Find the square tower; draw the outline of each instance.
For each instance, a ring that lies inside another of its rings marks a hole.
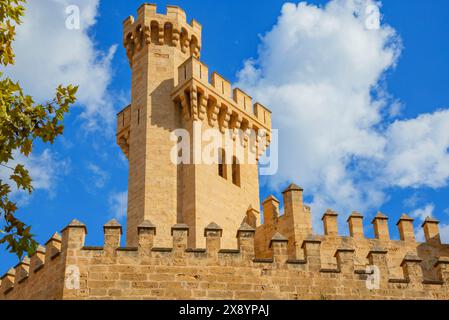
[[[209,81],[208,67],[199,61],[201,45],[201,25],[194,20],[187,24],[185,12],[178,7],[168,6],[165,16],[156,12],[156,5],[144,4],[139,8],[137,18],[130,17],[124,21],[124,44],[132,71],[132,91],[131,104],[118,114],[117,125],[117,142],[129,160],[127,231],[127,246],[137,245],[137,228],[145,219],[157,226],[156,246],[171,246],[171,226],[181,223],[189,225],[189,247],[204,247],[203,230],[212,221],[223,227],[223,244],[230,247],[235,246],[235,231],[244,220],[257,224],[258,217],[247,217],[256,213],[248,208],[259,208],[258,159],[270,142],[271,115],[268,109],[259,104],[252,105],[252,99],[239,89],[231,90],[231,84],[215,72]]]

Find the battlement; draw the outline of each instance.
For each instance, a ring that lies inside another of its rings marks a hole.
[[[137,18],[130,16],[123,22],[124,34],[124,43],[131,66],[134,54],[146,45],[165,45],[175,47],[185,54],[199,57],[201,48],[201,36],[202,28],[201,24],[194,20],[189,23],[187,21],[185,12],[180,8],[176,6],[167,6],[165,15],[156,12],[157,8],[156,4],[143,4],[138,10]]]
[[[266,257],[270,255],[268,248],[270,239],[276,232],[280,232],[289,239],[288,251],[290,255],[299,258],[303,258],[303,251],[301,245],[304,240],[312,236],[321,242],[321,261],[325,268],[332,269],[336,268],[334,257],[335,249],[341,247],[348,247],[356,249],[355,256],[355,264],[360,267],[364,265],[366,256],[372,248],[383,248],[389,252],[388,261],[390,276],[400,277],[402,273],[402,261],[407,254],[412,254],[418,256],[425,261],[421,265],[424,276],[428,278],[437,278],[433,264],[442,256],[449,256],[449,245],[441,243],[438,221],[428,217],[421,227],[425,236],[425,242],[421,243],[416,241],[414,224],[414,220],[405,214],[402,215],[396,225],[401,239],[390,239],[390,228],[387,216],[379,212],[371,222],[374,232],[374,238],[366,238],[364,230],[363,216],[357,212],[353,212],[347,220],[349,236],[339,229],[338,214],[329,208],[323,215],[322,219],[324,235],[313,235],[311,222],[311,209],[303,203],[302,194],[302,189],[292,184],[284,192],[284,214],[280,214],[280,201],[271,195],[263,203],[263,209],[264,223],[257,227],[256,240],[256,252],[259,256]]]
[[[212,73],[209,80],[209,68],[203,63],[193,56],[178,67],[178,85],[173,89],[172,98],[175,103],[179,104],[185,119],[205,120],[213,127],[217,127],[223,132],[227,129],[232,129],[245,131],[253,129],[256,133],[263,131],[267,138],[266,144],[261,152],[269,145],[271,138],[271,112],[265,107],[259,103],[253,104],[252,98],[242,90],[238,88],[232,89],[232,84],[216,72]]]
[[[449,257],[445,248],[432,257],[422,251],[409,249],[400,253],[400,258],[394,266],[398,253],[384,242],[373,242],[366,248],[358,241],[344,241],[333,246],[331,251],[326,244],[329,233],[323,236],[310,235],[301,240],[302,259],[291,255],[288,250],[290,239],[277,231],[271,236],[267,248],[269,255],[263,258],[256,256],[257,247],[256,234],[261,231],[245,223],[236,231],[236,246],[232,248],[221,248],[222,227],[212,222],[204,230],[206,248],[189,248],[187,244],[189,228],[186,224],[177,224],[171,227],[172,246],[164,248],[153,246],[157,227],[147,220],[138,226],[138,246],[121,248],[122,225],[113,220],[104,225],[104,244],[98,247],[90,247],[85,244],[87,229],[81,222],[74,220],[62,231],[62,238],[56,232],[44,247],[40,246],[35,255],[26,258],[0,278],[0,299],[18,299],[43,298],[70,299],[142,297],[140,298],[175,298],[282,299],[305,298],[320,299],[323,295],[327,298],[362,298],[366,299],[403,298],[447,298],[449,283]],[[329,230],[334,230],[335,213],[328,211],[323,218]],[[327,255],[331,256],[334,265],[330,268],[324,261]],[[423,270],[428,267],[434,270],[430,278]],[[401,268],[400,274],[391,273],[393,267]],[[434,249],[436,244],[429,239],[427,244]],[[376,288],[366,284],[371,281],[376,282]],[[360,219],[358,213],[349,219]],[[400,222],[411,222],[405,216]],[[433,221],[425,224],[424,229],[429,224],[436,225]],[[414,244],[416,249],[421,244]],[[360,253],[363,261],[359,261]]]
[[[201,128],[217,128],[223,133],[231,132],[235,141],[238,133],[249,151],[249,141],[256,141],[256,158],[264,152],[271,140],[271,112],[238,88],[232,88],[231,83],[199,61],[201,45],[201,25],[193,20],[189,25],[184,10],[169,5],[165,14],[158,14],[154,4],[144,4],[138,10],[137,18],[130,17],[124,21],[124,43],[132,70],[132,103],[117,115],[117,142],[130,161],[127,219],[127,247],[121,247],[122,227],[115,219],[103,225],[104,240],[101,246],[86,246],[87,227],[76,220],[54,235],[30,257],[26,257],[0,278],[0,299],[318,299],[449,299],[449,245],[441,243],[438,221],[428,217],[422,226],[426,241],[422,243],[416,241],[413,219],[404,214],[397,223],[400,240],[391,239],[387,216],[379,212],[373,220],[374,239],[367,238],[364,231],[363,216],[355,211],[348,219],[349,236],[340,233],[337,213],[329,209],[323,214],[324,235],[313,233],[311,208],[304,203],[302,188],[292,184],[283,192],[283,213],[278,199],[270,195],[262,204],[263,225],[259,223],[259,184],[257,163],[241,163],[233,158],[232,164],[204,165],[177,164],[167,160],[172,146],[172,131],[181,128],[193,133],[200,120],[207,125]]]

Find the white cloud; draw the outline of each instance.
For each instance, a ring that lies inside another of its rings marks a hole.
[[[364,211],[376,209],[388,200],[385,189],[392,186],[408,187],[421,186],[440,187],[447,184],[449,119],[444,111],[423,115],[416,119],[397,121],[389,126],[389,119],[400,114],[403,104],[388,93],[385,83],[385,72],[395,67],[402,49],[401,40],[393,28],[385,24],[374,30],[366,29],[366,8],[377,3],[370,0],[332,0],[324,6],[319,7],[302,2],[296,5],[291,3],[284,4],[276,25],[262,39],[257,58],[247,60],[238,75],[238,85],[273,110],[273,128],[279,128],[279,172],[268,180],[272,189],[278,189],[291,179],[301,184],[309,195],[313,195],[314,225],[321,230],[320,214],[328,207],[332,207],[346,215],[354,209]]]
[[[397,121],[392,124],[387,131],[386,136],[389,142],[386,152],[388,160],[385,171],[391,185],[402,187],[420,187],[425,186],[435,188],[446,186],[449,178],[449,156],[448,152],[449,144],[449,110],[444,110],[429,114],[425,114],[421,115],[415,119],[403,121]]]
[[[409,208],[413,208],[417,206],[422,200],[424,200],[422,196],[419,193],[415,192],[411,195],[411,196],[403,200],[403,206]]]
[[[239,75],[239,84],[273,110],[273,128],[280,128],[280,172],[270,180],[274,187],[292,178],[302,184],[310,194],[315,194],[313,208],[320,211],[331,205],[347,212],[357,208],[361,210],[383,201],[384,195],[369,182],[356,183],[358,172],[350,166],[356,158],[381,160],[386,140],[374,128],[381,120],[380,112],[387,102],[379,83],[385,71],[394,66],[400,51],[401,43],[393,29],[384,25],[379,30],[368,30],[365,26],[364,9],[373,1],[332,1],[322,8],[304,3],[284,5],[276,26],[263,38],[257,60],[248,60]],[[372,99],[370,93],[376,89],[380,98]]]
[[[50,197],[54,197],[56,194],[56,189],[58,181],[65,175],[67,174],[70,168],[70,162],[67,160],[61,160],[53,153],[49,149],[45,149],[41,154],[32,154],[28,157],[23,156],[20,152],[16,152],[13,154],[14,160],[8,162],[6,166],[13,168],[18,164],[22,164],[29,172],[30,176],[32,179],[32,185],[35,191],[41,190],[43,191],[47,191]],[[11,181],[9,178],[13,171],[4,167],[0,169],[0,179],[7,181],[11,187],[13,200],[18,202],[19,206],[23,206],[27,204],[30,199],[29,195],[27,192],[17,189],[15,182]]]
[[[128,195],[127,191],[123,191],[125,192],[114,192],[110,194],[109,199],[109,205],[110,211],[114,217],[118,220],[122,220],[126,216],[127,208],[127,201]]]
[[[91,179],[93,180],[93,184],[94,184],[96,188],[100,189],[104,187],[109,178],[109,174],[98,166],[94,164],[90,163],[89,163],[86,168],[90,171],[91,175]]]
[[[95,129],[100,121],[110,126],[113,122],[115,115],[112,99],[107,89],[111,79],[111,61],[117,46],[112,46],[108,51],[103,52],[95,48],[95,43],[89,33],[90,28],[95,25],[98,12],[99,0],[38,0],[40,1],[27,1],[25,17],[22,25],[17,28],[17,34],[14,48],[16,55],[16,65],[7,69],[7,74],[15,80],[19,80],[26,90],[39,102],[47,101],[54,96],[57,85],[78,84],[80,88],[77,95],[78,99],[77,105],[81,105],[83,109],[82,116],[86,129]],[[66,20],[68,16],[65,11],[69,5],[77,5],[80,10],[80,30],[71,30],[66,27]]]
[[[440,224],[440,236],[442,243],[447,244],[449,244],[449,224]]]
[[[433,203],[429,203],[431,204],[428,204],[422,208],[415,209],[415,210],[410,213],[411,217],[418,219],[418,221],[422,223],[427,217],[432,217],[434,212],[435,206]]]

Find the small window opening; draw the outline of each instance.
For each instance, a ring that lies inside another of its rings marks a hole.
[[[240,179],[240,165],[236,157],[234,155],[232,165],[232,180],[233,184],[240,187],[241,186]]]
[[[219,155],[218,164],[218,172],[219,176],[225,179],[227,179],[226,162],[226,155],[225,150],[220,148],[218,151],[218,157]]]

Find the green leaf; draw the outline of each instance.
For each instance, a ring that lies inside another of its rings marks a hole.
[[[26,158],[32,153],[34,140],[39,139],[44,142],[53,143],[58,135],[63,134],[64,127],[63,123],[65,114],[69,111],[70,106],[75,103],[78,86],[69,85],[65,87],[59,85],[56,89],[55,97],[44,104],[36,104],[31,96],[24,93],[18,81],[14,81],[0,72],[0,164],[4,166],[14,160],[13,155],[19,152]],[[2,236],[0,243],[8,244],[6,249],[20,257],[25,253],[32,254],[37,246],[30,227],[16,217],[17,205],[9,199],[11,194],[11,186],[0,179],[0,222],[4,224],[0,232]],[[25,0],[0,0],[0,65],[7,66],[14,63],[13,43],[16,30],[16,26],[20,24],[25,12]],[[32,180],[28,171],[23,164],[19,163],[11,171],[10,179],[15,183],[18,188],[33,193]]]

